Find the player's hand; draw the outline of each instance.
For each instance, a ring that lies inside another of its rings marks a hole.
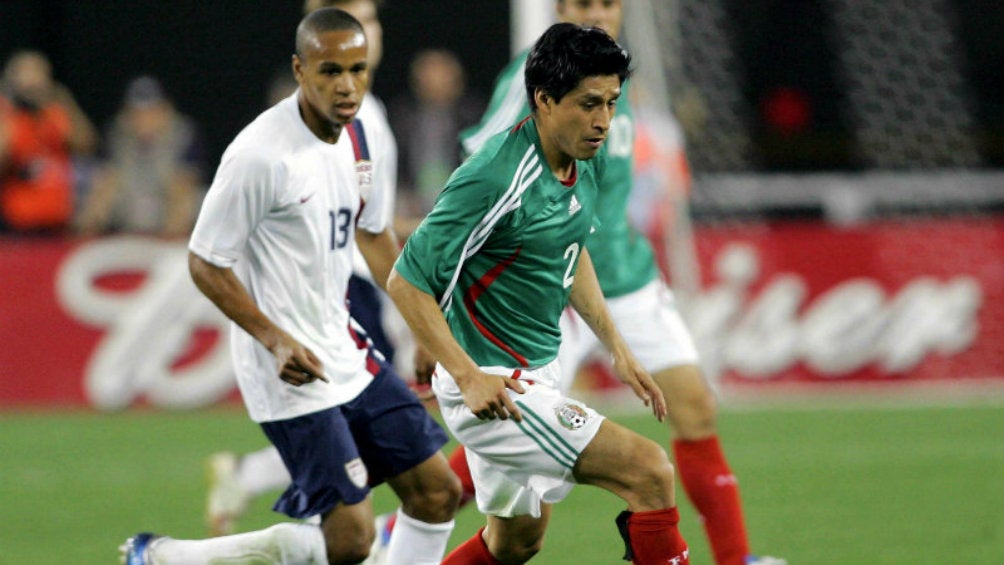
[[[284,335],[270,350],[278,361],[279,377],[284,381],[295,386],[299,386],[319,380],[329,382],[323,371],[323,365],[312,351],[298,342],[288,335]]]
[[[462,386],[458,380],[465,403],[475,416],[482,420],[492,420],[496,418],[505,420],[511,417],[518,422],[522,422],[522,415],[508,394],[508,389],[523,394],[525,390],[519,381],[510,377],[480,373],[466,380]]]
[[[668,412],[664,395],[649,374],[632,355],[614,357],[613,369],[616,376],[624,383],[630,387],[646,406],[651,406],[654,415],[660,423],[664,420]]]

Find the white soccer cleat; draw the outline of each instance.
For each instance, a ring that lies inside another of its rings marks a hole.
[[[206,462],[208,488],[206,518],[210,536],[215,537],[234,533],[236,521],[243,515],[247,508],[251,496],[237,481],[236,473],[240,458],[232,452],[219,452],[210,456]]]
[[[758,556],[752,555],[746,557],[746,565],[788,565],[787,560],[780,558],[769,556]]]
[[[127,539],[119,548],[121,565],[154,565],[149,555],[149,549],[152,544],[162,537],[148,532],[143,532]]]

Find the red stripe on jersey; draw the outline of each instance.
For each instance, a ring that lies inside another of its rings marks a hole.
[[[366,369],[371,375],[376,376],[379,372],[381,368],[380,364],[374,357],[369,339],[365,337],[355,330],[350,323],[348,327],[349,334],[355,342],[358,349],[367,349]]]
[[[513,263],[520,254],[521,249],[517,249],[513,255],[495,266],[484,275],[466,291],[464,298],[464,304],[470,318],[483,336],[513,357],[522,367],[528,367],[528,360],[503,342],[486,328],[476,317],[474,307],[476,301],[509,265]]]
[[[526,117],[515,125],[511,130],[509,134],[514,133],[520,129],[525,123],[529,121],[532,116],[532,115]]]

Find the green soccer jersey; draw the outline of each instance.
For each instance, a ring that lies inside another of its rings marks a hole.
[[[628,222],[627,207],[632,185],[634,130],[633,116],[628,99],[629,84],[625,82],[610,129],[609,134],[602,150],[608,157],[604,181],[600,189],[597,212],[600,225],[595,236],[590,239],[589,250],[604,296],[611,298],[627,294],[641,288],[659,275],[650,242]],[[494,134],[509,127],[530,114],[523,75],[528,50],[510,63],[500,74],[487,110],[480,124],[461,133],[461,142],[466,152],[472,153]]]
[[[436,297],[456,340],[479,366],[539,367],[555,359],[560,341],[559,317],[566,306],[580,253],[594,225],[597,190],[605,160],[601,157],[575,163],[575,173],[568,184],[557,179],[545,161],[534,121],[529,120],[491,139],[454,172],[431,211],[407,241],[394,269],[418,288]]]

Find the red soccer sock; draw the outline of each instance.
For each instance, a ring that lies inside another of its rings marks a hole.
[[[630,544],[631,562],[636,565],[689,565],[689,551],[686,543],[678,529],[679,515],[676,507],[661,510],[630,513],[626,512],[618,520],[619,526],[626,517],[626,527]]]
[[[469,466],[467,460],[464,446],[460,445],[453,452],[449,458],[449,463],[450,467],[460,480],[462,485],[462,496],[460,502],[460,507],[462,507],[472,500],[475,495],[475,489]]]
[[[708,537],[715,560],[718,565],[743,565],[749,552],[749,547],[737,482],[728,465],[716,435],[703,440],[691,441],[675,440],[673,446],[678,475],[685,491],[703,519],[703,525]]]
[[[487,545],[482,536],[484,528],[481,528],[476,534],[451,552],[441,563],[441,565],[504,565],[494,558],[489,551]]]

